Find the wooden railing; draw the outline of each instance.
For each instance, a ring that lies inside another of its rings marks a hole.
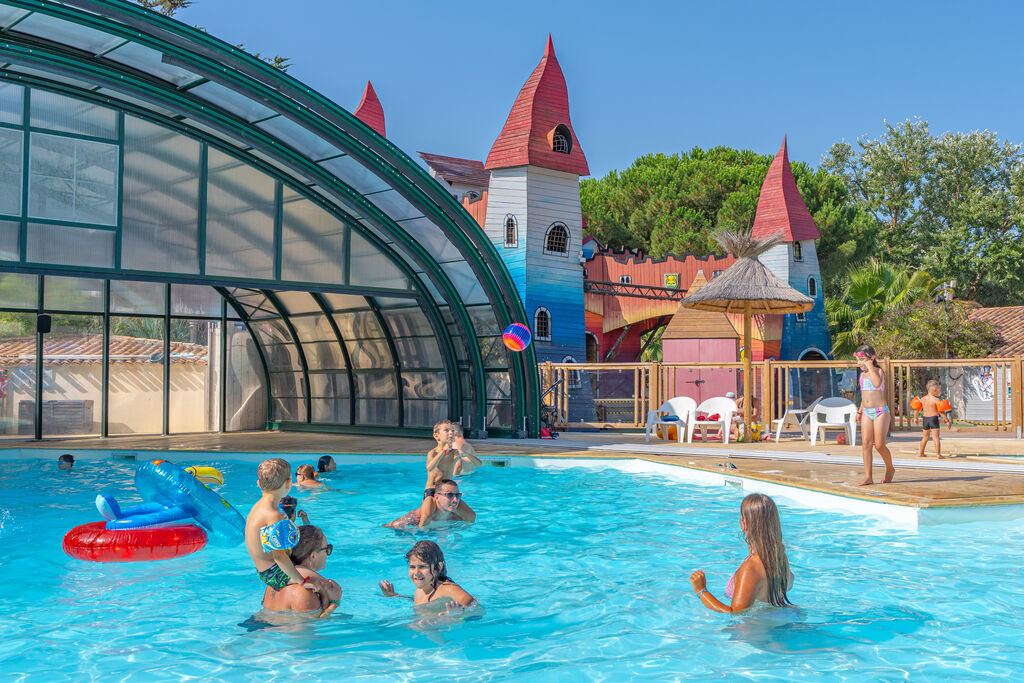
[[[726,386],[739,395],[742,390],[743,363],[623,363],[542,363],[539,367],[543,392],[555,385],[543,401],[554,408],[563,427],[630,429],[644,426],[648,410],[656,410],[666,399],[685,394],[703,400],[725,392],[702,393],[701,384],[712,380],[719,388]],[[924,394],[926,379],[937,379],[942,385],[942,395],[951,397],[955,422],[962,431],[974,429],[1019,432],[1024,424],[1024,401],[1020,400],[1024,381],[1024,356],[972,359],[880,359],[888,403],[893,415],[892,430],[919,428],[920,415],[909,408],[912,397]],[[843,396],[859,402],[855,362],[851,361],[763,361],[752,363],[752,392],[761,406],[759,422],[766,423],[783,415],[788,408],[802,408],[818,397]],[[696,380],[680,379],[694,373]]]

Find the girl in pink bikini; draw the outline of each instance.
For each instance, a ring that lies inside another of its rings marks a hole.
[[[725,595],[731,602],[727,605],[714,597],[706,588],[706,577],[702,570],[695,571],[690,578],[693,589],[705,607],[717,612],[732,613],[743,611],[760,602],[782,607],[790,605],[786,592],[792,588],[793,580],[783,542],[779,514],[774,501],[765,494],[754,493],[745,497],[741,505],[740,527],[748,543],[748,556],[729,580],[725,588]]]
[[[873,348],[867,345],[861,345],[854,353],[854,357],[860,370],[859,379],[859,387],[861,391],[861,404],[858,414],[862,432],[862,455],[865,473],[865,478],[858,486],[873,485],[872,462],[872,448],[878,451],[886,467],[882,483],[892,482],[895,472],[891,455],[886,442],[891,416],[886,400],[884,378]]]

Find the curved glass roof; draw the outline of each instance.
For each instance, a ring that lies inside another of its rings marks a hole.
[[[202,141],[197,168],[205,211],[200,213],[196,256],[172,238],[156,245],[145,231],[124,229],[146,222],[115,208],[104,213],[103,193],[115,192],[99,178],[92,186],[79,181],[72,207],[40,227],[38,202],[22,209],[20,268],[62,266],[44,246],[32,247],[27,242],[65,239],[67,226],[101,225],[89,232],[90,244],[111,241],[114,261],[75,262],[75,269],[133,279],[149,278],[214,284],[248,322],[263,348],[271,387],[284,423],[425,424],[433,414],[426,404],[447,399],[450,415],[494,432],[537,431],[539,404],[534,349],[511,355],[500,341],[505,325],[526,318],[512,280],[486,235],[446,190],[398,148],[340,107],[283,72],[207,34],[131,3],[114,0],[0,0],[0,78],[32,88],[20,112],[17,97],[0,98],[0,122],[27,127],[33,163],[48,143],[53,154],[102,154],[105,139],[120,144],[123,185],[116,190],[129,198],[132,142],[159,147],[159,129]],[[164,239],[170,207],[153,207]],[[51,140],[43,130],[77,135],[72,153],[63,137]],[[32,167],[28,184],[57,181]],[[0,196],[0,225],[8,213]],[[354,402],[355,395],[379,401]],[[108,121],[109,110],[124,113]],[[166,161],[173,153],[152,153]]]

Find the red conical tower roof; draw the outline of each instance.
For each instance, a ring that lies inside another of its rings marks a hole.
[[[384,113],[380,102],[369,80],[367,82],[361,101],[354,113],[354,115],[382,136],[386,138]]]
[[[782,146],[771,164],[761,189],[752,231],[752,237],[761,239],[781,234],[785,242],[816,239],[821,236],[797,188],[788,157],[786,137],[784,135]]]
[[[486,170],[528,165],[569,172],[582,176],[589,175],[589,168],[570,121],[567,89],[563,74],[554,52],[550,34],[543,57],[519,93],[502,131],[489,152],[485,165]],[[551,141],[555,128],[560,125],[566,126],[571,137],[570,154],[553,151]]]

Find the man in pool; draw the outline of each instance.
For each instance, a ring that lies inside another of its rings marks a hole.
[[[435,487],[431,500],[430,512],[424,516],[421,508],[412,511],[383,526],[393,528],[402,528],[414,526],[425,528],[446,521],[461,521],[472,523],[476,521],[476,514],[467,504],[462,501],[462,495],[456,482],[450,479],[444,479]]]
[[[71,470],[73,466],[75,460],[73,455],[69,454],[64,454],[58,457],[58,468],[61,470]]]

